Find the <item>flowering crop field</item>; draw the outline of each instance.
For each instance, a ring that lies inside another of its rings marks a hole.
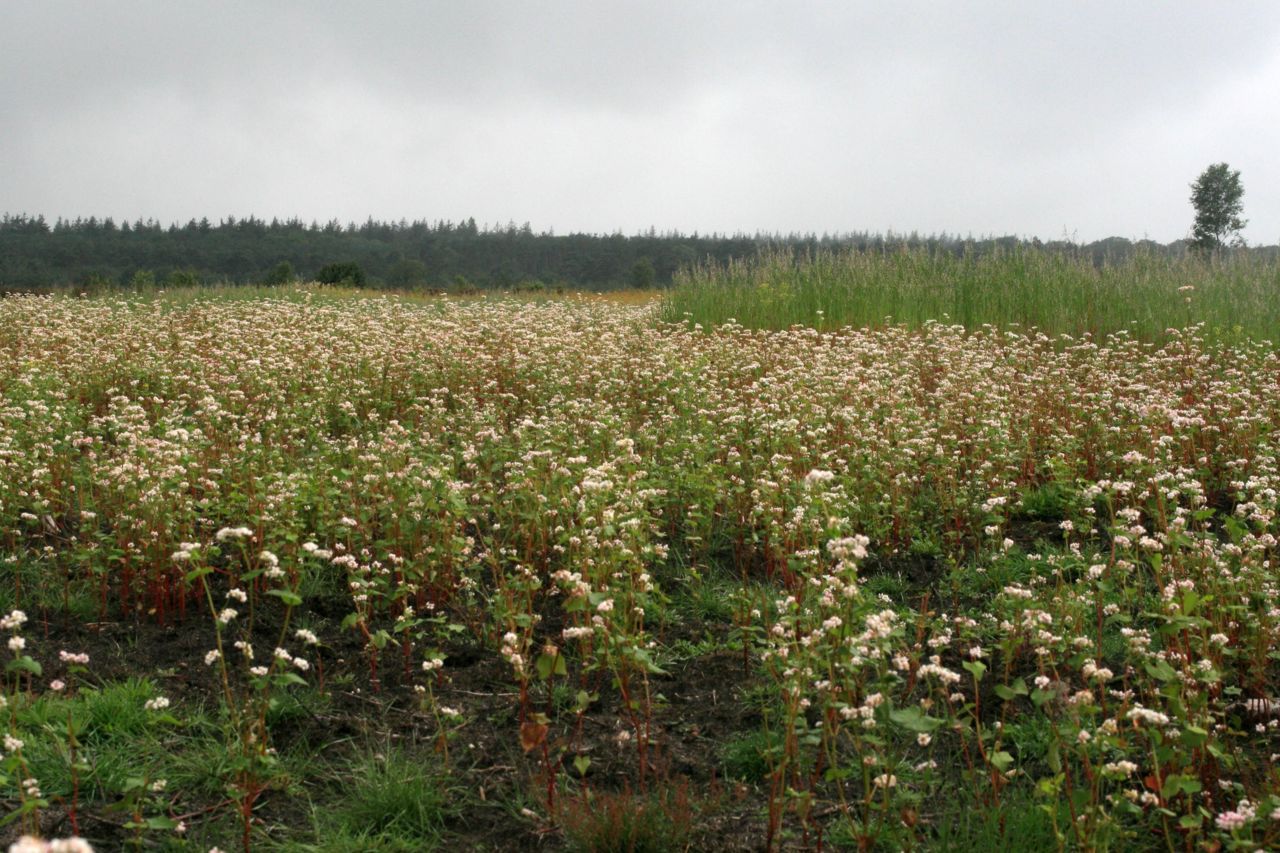
[[[1099,340],[956,327],[751,331],[732,323],[705,330],[660,321],[660,308],[581,300],[434,302],[336,298],[318,290],[248,300],[14,297],[0,300],[0,623],[6,642],[0,797],[10,836],[82,837],[99,849],[423,850],[439,845],[492,850],[1259,849],[1280,844],[1277,489],[1280,485],[1280,357],[1269,343],[1207,343],[1192,328],[1152,344],[1121,335]]]

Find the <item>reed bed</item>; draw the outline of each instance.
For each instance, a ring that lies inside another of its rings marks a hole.
[[[1212,258],[1141,253],[1096,265],[1091,257],[1031,248],[962,254],[917,248],[883,252],[823,251],[813,254],[770,252],[725,264],[703,263],[679,273],[664,308],[665,319],[713,326],[731,319],[748,328],[773,329],[806,326],[829,330],[847,326],[876,328],[900,323],[915,328],[932,321],[956,323],[973,330],[988,325],[1001,329],[1033,328],[1046,334],[1101,337],[1122,331],[1150,341],[1167,341],[1169,330],[1203,323],[1205,335],[1213,340],[1276,339],[1280,324],[1280,262],[1249,254]]]

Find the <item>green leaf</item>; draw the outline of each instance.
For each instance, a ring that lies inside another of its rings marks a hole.
[[[1064,774],[1058,773],[1053,777],[1039,780],[1035,785],[1040,793],[1052,796],[1056,796],[1060,790],[1064,781]],[[1052,812],[1055,807],[1050,804],[1044,807]]]
[[[14,809],[6,816],[0,820],[0,826],[3,826],[25,815],[32,814],[49,806],[49,801],[42,798],[31,798],[24,801],[18,808]]]
[[[943,720],[929,717],[917,706],[910,706],[890,711],[889,717],[896,724],[910,731],[921,733],[934,731],[942,724]]]
[[[1162,797],[1167,800],[1178,795],[1181,790],[1181,785],[1184,778],[1179,774],[1168,774],[1164,780],[1160,792]]]
[[[1018,696],[1026,696],[1028,693],[1028,689],[1024,679],[1018,678],[1010,685],[999,685],[994,688],[994,692],[1002,699],[1006,701],[1010,701]]]
[[[1189,747],[1194,748],[1203,744],[1208,739],[1208,732],[1203,728],[1191,725],[1186,725],[1182,731],[1182,742]]]
[[[962,667],[971,673],[976,681],[981,681],[987,669],[986,665],[980,661],[975,660],[973,661],[966,661],[962,663]]]
[[[667,675],[668,673],[656,664],[648,650],[639,648],[633,648],[623,650],[639,663],[643,665],[648,673],[658,675]]]
[[[184,576],[187,583],[191,583],[212,573],[212,568],[206,566],[204,567],[196,568],[189,572]]]
[[[303,601],[301,597],[292,591],[284,589],[274,589],[267,592],[267,594],[279,598],[286,606],[295,607],[301,605]]]
[[[6,666],[6,672],[27,672],[38,677],[42,675],[42,666],[36,661],[29,656],[24,655],[9,662]]]
[[[567,676],[567,669],[564,656],[560,654],[553,655],[545,654],[540,654],[535,663],[535,668],[540,679],[547,680],[553,675]]]
[[[1008,751],[997,751],[991,757],[990,764],[1002,773],[1007,772],[1014,762],[1013,756]]]
[[[580,777],[585,776],[587,771],[590,766],[591,762],[590,758],[584,755],[579,755],[574,758],[573,765]]]

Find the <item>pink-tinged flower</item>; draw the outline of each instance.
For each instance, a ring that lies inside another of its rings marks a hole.
[[[805,476],[804,480],[805,486],[814,487],[832,480],[835,478],[835,474],[830,471],[818,469],[813,469]]]
[[[216,540],[220,542],[226,542],[232,540],[244,539],[252,537],[253,533],[252,529],[243,526],[234,528],[226,527],[219,529],[215,535]]]

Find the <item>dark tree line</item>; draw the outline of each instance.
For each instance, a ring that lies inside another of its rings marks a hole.
[[[649,232],[636,235],[535,233],[526,223],[480,227],[473,221],[325,223],[229,217],[214,224],[207,219],[169,226],[151,220],[132,223],[93,218],[47,222],[42,216],[5,215],[0,220],[0,290],[34,290],[65,287],[95,288],[187,285],[201,283],[275,283],[331,277],[364,286],[402,289],[535,288],[605,289],[668,285],[677,269],[696,262],[746,257],[762,249],[788,248],[801,252],[840,247],[879,252],[906,246],[940,251],[970,252],[1025,245],[1015,237],[975,240],[946,235],[812,234],[709,235]],[[1184,242],[1168,246],[1113,238],[1085,246],[1057,242],[1048,246],[1092,255],[1097,262],[1142,248],[1181,252]]]
[[[753,253],[759,240],[753,236],[692,235],[647,233],[637,236],[535,233],[528,225],[478,227],[473,218],[460,222],[368,222],[352,224],[228,218],[214,224],[207,219],[166,226],[154,221],[124,222],[93,218],[48,222],[42,217],[9,214],[0,219],[0,288],[31,289],[65,286],[219,282],[243,283],[315,278],[326,268],[352,264],[362,272],[365,286],[401,288],[508,288],[532,286],[602,289],[668,283],[677,268],[708,257],[721,260]]]

